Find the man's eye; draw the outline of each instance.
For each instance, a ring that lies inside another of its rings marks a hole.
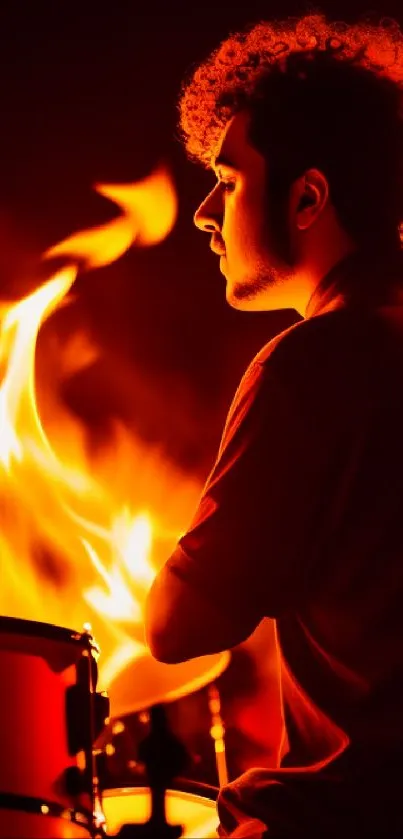
[[[231,192],[234,190],[235,186],[235,181],[231,180],[222,180],[222,178],[219,182],[220,188],[225,192]]]

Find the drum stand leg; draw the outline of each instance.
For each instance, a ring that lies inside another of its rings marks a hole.
[[[151,818],[144,824],[127,824],[122,827],[118,835],[119,839],[178,839],[182,834],[182,827],[178,825],[171,825],[166,821],[165,802],[166,791],[172,781],[186,765],[188,756],[186,750],[180,741],[169,730],[163,705],[154,705],[150,711],[150,719],[151,729],[149,734],[139,746],[139,758],[145,765],[151,792]]]
[[[228,774],[225,747],[225,732],[224,723],[221,714],[221,704],[220,695],[217,687],[213,681],[208,687],[208,703],[211,716],[211,722],[210,735],[214,742],[217,772],[219,785],[220,788],[228,783]]]

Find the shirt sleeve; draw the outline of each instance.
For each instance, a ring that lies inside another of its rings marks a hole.
[[[257,624],[264,616],[275,617],[293,606],[302,595],[313,552],[314,536],[323,501],[322,490],[323,475],[326,471],[326,456],[322,450],[313,413],[269,367],[255,361],[248,370],[238,390],[229,413],[216,463],[208,479],[191,526],[168,561],[169,570],[189,585],[189,597],[193,587],[229,615],[239,620],[245,619],[245,625]]]

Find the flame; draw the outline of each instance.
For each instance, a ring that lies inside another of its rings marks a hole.
[[[89,621],[101,646],[100,679],[103,687],[109,686],[122,668],[145,650],[143,638],[143,604],[157,568],[156,539],[162,540],[168,551],[175,543],[185,512],[188,516],[200,487],[190,478],[186,477],[162,456],[148,450],[117,420],[107,447],[96,463],[89,458],[85,444],[85,429],[67,409],[56,392],[52,393],[51,439],[39,412],[36,373],[36,349],[41,327],[57,308],[67,304],[79,267],[93,268],[110,263],[124,253],[132,244],[157,244],[171,231],[177,212],[176,192],[167,171],[161,167],[140,183],[121,185],[98,185],[96,190],[119,206],[122,214],[105,225],[75,234],[46,252],[45,257],[63,257],[67,264],[42,286],[12,305],[0,304],[0,497],[3,509],[0,542],[2,561],[1,613],[78,628]],[[68,340],[57,366],[67,374],[92,360],[98,352],[82,331]],[[138,475],[147,504],[139,506],[133,486],[133,474]]]
[[[84,263],[86,268],[95,268],[110,264],[126,252],[134,242],[141,245],[153,245],[163,240],[173,228],[177,214],[177,201],[175,189],[165,167],[161,166],[142,181],[130,184],[100,184],[95,186],[96,191],[118,205],[123,212],[117,219],[89,230],[77,233],[49,249],[44,256],[49,258],[58,257],[75,258]]]
[[[89,557],[105,584],[107,591],[98,586],[93,587],[85,593],[86,601],[114,620],[134,621],[140,623],[142,619],[141,599],[135,596],[134,589],[142,589],[146,593],[153,580],[154,574],[149,561],[149,554],[151,546],[151,522],[147,514],[141,514],[133,518],[126,507],[122,514],[117,516],[112,525],[112,542],[115,547],[116,553],[115,563],[111,572],[107,571],[100,561],[93,547],[86,539],[82,540]]]
[[[35,351],[37,334],[41,324],[54,309],[70,288],[75,278],[75,270],[67,269],[28,297],[7,310],[3,318],[0,339],[0,362],[7,367],[0,390],[0,425],[1,433],[0,460],[9,472],[13,458],[19,462],[23,459],[25,444],[30,449],[34,440],[41,442],[44,452],[52,457],[52,451],[42,427],[35,403],[34,384]],[[21,414],[23,416],[21,434],[21,440],[18,435]]]

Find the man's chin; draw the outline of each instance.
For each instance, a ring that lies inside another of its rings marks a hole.
[[[253,310],[255,301],[251,300],[237,298],[236,296],[227,289],[226,298],[227,303],[233,308],[240,311],[248,311]]]
[[[226,296],[227,303],[233,308],[242,311],[259,311],[263,309],[262,294],[260,293],[252,287],[245,284],[231,282],[231,281],[227,276]]]

